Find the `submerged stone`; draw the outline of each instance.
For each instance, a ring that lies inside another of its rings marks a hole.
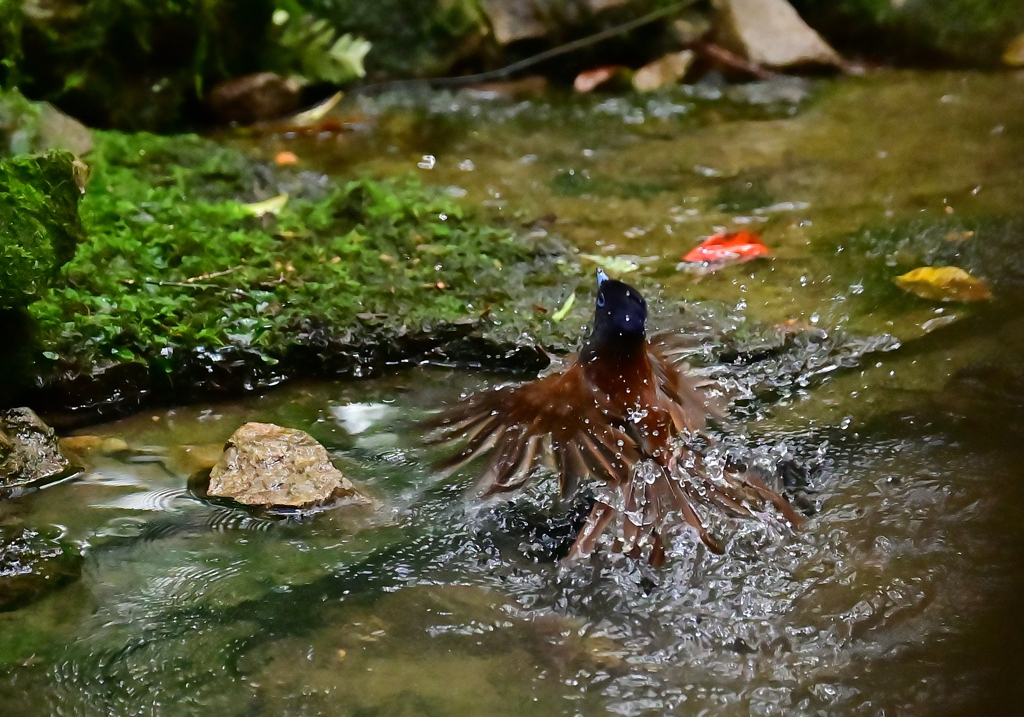
[[[83,558],[76,548],[62,541],[47,536],[35,530],[10,526],[0,526],[0,612],[15,610],[80,577]]]
[[[48,426],[29,408],[14,408],[0,412],[0,494],[16,492],[27,487],[42,484],[68,476],[75,470],[59,449],[55,432]]]
[[[270,424],[252,422],[244,425],[231,436],[221,458],[211,471],[208,495],[231,499],[247,505],[261,506],[310,507],[331,499],[357,504],[370,503],[331,462],[327,450],[307,433]]]

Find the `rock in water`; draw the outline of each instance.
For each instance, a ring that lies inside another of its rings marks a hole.
[[[230,438],[220,459],[210,473],[208,496],[229,498],[247,505],[297,507],[311,506],[332,499],[344,499],[350,503],[371,503],[331,463],[326,449],[307,433],[270,424],[251,422],[240,427]]]
[[[804,65],[823,65],[843,67],[842,57],[804,22],[794,8],[785,0],[714,0],[718,16],[717,28],[718,41],[725,47],[739,54],[754,64],[774,68],[782,68]]]
[[[0,526],[0,612],[14,610],[24,606],[38,598],[80,577],[83,558],[73,545],[31,529],[12,526]]]
[[[54,431],[41,420],[30,408],[14,408],[0,411],[0,495],[20,492],[23,488],[60,479],[73,473],[75,469],[60,451]]]

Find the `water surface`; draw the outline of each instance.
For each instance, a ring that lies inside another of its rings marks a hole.
[[[639,269],[625,276],[649,293],[658,325],[701,327],[704,344],[691,357],[701,370],[739,389],[729,430],[715,429],[721,442],[763,466],[788,466],[788,482],[812,517],[798,534],[779,522],[719,522],[714,529],[731,537],[725,556],[710,554],[686,531],[674,535],[667,566],[656,572],[607,550],[569,568],[547,559],[549,546],[566,537],[550,476],[521,497],[482,504],[465,496],[472,474],[433,475],[411,420],[504,377],[426,366],[363,382],[294,384],[234,402],[164,408],[82,431],[125,440],[128,451],[89,454],[83,476],[0,506],[0,520],[60,528],[88,554],[83,580],[19,611],[0,615],[0,700],[5,715],[591,715],[974,714],[1017,697],[1020,621],[1014,608],[1024,574],[1021,441],[1024,398],[1024,264],[1017,255],[1024,239],[1024,78],[1020,75],[883,73],[879,76],[729,89],[710,84],[651,98],[505,98],[470,92],[363,100],[358,130],[341,136],[262,139],[254,151],[294,150],[311,169],[339,175],[417,173],[502,221],[564,236],[584,252],[634,261]],[[191,496],[185,483],[241,423],[252,419],[308,430],[327,447],[344,473],[383,501],[379,513],[328,512],[286,521],[210,505]],[[902,295],[890,280],[914,264],[954,262],[991,281],[996,299],[982,306],[942,305]],[[720,226],[760,231],[775,257],[697,279],[676,266],[687,249]],[[799,338],[779,345],[779,326],[793,327]]]

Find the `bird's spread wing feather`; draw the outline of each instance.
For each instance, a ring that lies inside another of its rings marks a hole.
[[[522,488],[529,482],[538,463],[546,459],[557,471],[563,496],[571,495],[583,479],[590,477],[605,483],[621,497],[612,501],[622,509],[622,548],[636,555],[648,550],[651,562],[664,560],[663,523],[673,513],[694,529],[709,549],[722,553],[722,547],[708,534],[701,511],[711,507],[738,516],[753,517],[752,508],[769,501],[796,527],[803,520],[783,498],[754,475],[727,472],[715,481],[708,476],[700,454],[685,446],[653,451],[653,447],[669,448],[669,431],[661,431],[658,415],[670,417],[675,434],[691,434],[705,429],[708,419],[724,416],[722,399],[707,391],[707,383],[687,373],[660,346],[648,348],[647,355],[654,381],[647,390],[632,394],[649,408],[640,422],[629,418],[623,398],[603,394],[578,362],[565,372],[518,386],[504,386],[473,396],[423,422],[433,444],[460,440],[460,449],[437,463],[435,467],[449,473],[490,452],[477,485],[486,496]],[[588,554],[619,511],[600,499],[570,552],[570,558]]]
[[[558,472],[563,495],[570,495],[586,475],[615,484],[627,482],[640,455],[636,442],[609,417],[602,406],[608,402],[587,381],[580,368],[575,365],[567,371],[519,386],[506,386],[476,395],[426,421],[424,426],[433,431],[432,442],[443,442],[463,437],[462,449],[436,464],[439,469],[451,472],[487,452],[492,452],[477,484],[485,495],[514,490],[527,484],[537,463],[546,458],[553,462]]]
[[[688,374],[686,365],[679,367],[657,347],[653,346],[647,352],[659,390],[665,396],[664,407],[670,412],[677,431],[687,430],[692,433],[706,428],[708,418],[719,419],[725,416],[724,403],[720,397],[714,395],[707,390],[714,383]]]

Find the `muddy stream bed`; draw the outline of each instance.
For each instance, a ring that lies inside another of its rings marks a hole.
[[[561,566],[550,555],[572,538],[549,477],[522,496],[482,503],[466,497],[471,471],[445,479],[433,474],[413,421],[464,393],[508,377],[441,367],[417,367],[366,381],[293,383],[233,402],[156,409],[77,432],[124,441],[88,455],[81,476],[0,505],[0,519],[60,532],[86,551],[82,579],[23,609],[0,614],[0,706],[4,715],[592,715],[973,714],[1019,696],[1021,616],[1016,606],[1024,571],[1024,75],[890,73],[863,78],[778,81],[739,88],[707,84],[652,97],[510,98],[477,92],[385,96],[353,104],[354,131],[331,138],[226,138],[268,156],[287,148],[314,169],[340,176],[417,174],[498,220],[565,237],[584,254],[616,258],[611,270],[646,291],[658,326],[701,325],[705,332],[691,359],[707,374],[746,389],[720,438],[755,462],[782,469],[782,482],[811,518],[798,533],[774,521],[719,524],[730,537],[725,555],[712,555],[685,531],[674,535],[667,565],[657,572],[605,549],[581,565]],[[327,447],[340,470],[383,502],[380,512],[329,511],[298,519],[270,518],[201,502],[185,483],[241,423],[254,419],[307,430]],[[916,265],[954,263],[991,282],[994,300],[974,305],[932,302],[903,294],[891,280]],[[774,256],[697,279],[676,265],[700,238],[722,227],[758,231]],[[803,343],[730,357],[715,341],[784,325],[805,330]]]

